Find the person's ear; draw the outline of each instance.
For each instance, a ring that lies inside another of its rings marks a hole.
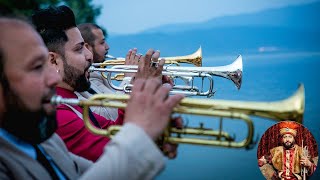
[[[60,71],[59,66],[59,65],[62,60],[61,58],[57,53],[53,52],[49,52],[48,58],[49,62],[50,65],[54,66],[54,67],[57,71],[58,72]]]
[[[49,63],[53,65],[57,65],[58,63],[57,62],[58,54],[54,52],[49,52],[49,57],[48,55],[49,61]]]

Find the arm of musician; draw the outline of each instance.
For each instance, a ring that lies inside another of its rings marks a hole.
[[[169,83],[173,86],[173,81],[167,76],[162,76],[162,74],[163,66],[165,62],[164,58],[159,61],[158,60],[160,56],[160,51],[154,51],[153,49],[149,49],[144,57],[142,55],[137,53],[137,49],[135,47],[133,50],[129,50],[129,51],[126,56],[126,59],[125,64],[128,65],[138,65],[138,72],[140,72],[136,75],[135,73],[125,73],[125,77],[120,85],[121,88],[127,84],[133,83],[134,79],[137,78],[144,78],[146,79],[152,77],[157,77],[162,78],[162,84]],[[153,62],[158,64],[157,65],[156,67],[152,66]]]
[[[266,179],[275,180],[279,179],[277,175],[277,173],[272,165],[270,158],[270,156],[268,155],[264,155],[266,156],[262,156],[259,160],[258,158],[258,165],[260,170]]]
[[[125,61],[125,65],[138,65],[140,58],[142,55],[137,53],[137,48],[132,48],[134,49],[130,49],[126,55]],[[136,74],[134,73],[124,73],[124,76],[127,77],[132,77]]]
[[[162,78],[162,82],[163,84],[167,83],[171,85],[172,87],[174,84],[174,83],[172,79],[168,76],[163,75]]]
[[[168,142],[164,142],[163,139],[163,134],[162,137],[157,140],[157,143],[161,150],[164,154],[166,156],[170,159],[172,159],[176,158],[177,154],[178,144],[173,144]],[[183,126],[183,121],[181,117],[179,117],[181,116],[173,118],[170,122],[171,123],[171,127],[176,127],[174,128],[181,129]]]
[[[86,172],[81,177],[81,179],[127,179],[127,176],[134,180],[143,179],[153,179],[164,167],[164,157],[159,149],[145,132],[142,128],[132,123],[126,123],[105,148],[103,155],[99,158],[97,162]]]
[[[153,78],[157,78],[163,82],[161,83],[170,88],[173,86],[173,81],[167,76],[162,76],[163,66],[165,62],[166,61],[162,58],[156,67],[152,66],[152,62],[158,62],[158,60],[160,56],[160,51],[155,51],[151,49],[149,49],[146,54],[146,55],[141,57],[139,63],[138,73],[136,74],[136,78],[142,78],[147,79],[153,77]],[[169,159],[174,159],[177,155],[177,151],[178,145],[165,142],[164,143],[161,137],[157,142],[160,148],[163,152]],[[181,128],[182,128],[182,120],[181,117],[173,119],[173,121],[174,127]]]
[[[307,176],[308,175],[312,175],[316,168],[316,164],[315,164],[308,159],[310,158],[304,157],[302,155],[300,162],[300,164],[307,168],[308,170]]]
[[[140,78],[147,79],[151,77],[158,77],[159,80],[161,80],[162,76],[163,66],[165,62],[164,58],[159,61],[158,60],[160,56],[160,51],[154,51],[153,49],[149,49],[145,55],[140,57],[140,58],[138,66],[138,72],[135,76],[135,78]]]
[[[266,164],[267,164],[267,159],[266,161],[265,156],[262,156],[259,160],[258,158],[258,163],[259,167],[261,167]]]
[[[103,156],[97,161],[95,165],[84,174],[83,179],[91,178],[92,179],[126,179],[128,176],[131,179],[152,179],[164,168],[164,162],[163,155],[153,141],[163,132],[169,121],[169,118],[173,109],[183,97],[180,95],[168,96],[170,89],[168,86],[161,86],[161,82],[156,78],[152,78],[147,80],[136,79],[126,110],[125,119],[125,124],[105,149]]]
[[[87,159],[77,155],[70,152],[69,153],[72,159],[75,163],[79,173],[82,174],[88,170],[94,163],[91,161]]]

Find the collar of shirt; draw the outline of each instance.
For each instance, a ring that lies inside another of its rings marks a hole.
[[[75,93],[75,92],[59,87],[56,87],[56,94],[64,98],[78,98],[76,94]]]
[[[30,144],[18,138],[7,131],[5,129],[1,128],[0,129],[0,136],[7,141],[23,152],[28,155],[34,159],[36,159],[36,152],[33,146]]]
[[[0,137],[1,137],[13,145],[20,150],[34,159],[36,159],[36,151],[34,147],[30,144],[16,137],[4,129],[0,128]],[[46,153],[42,147],[42,146],[37,145],[41,151],[49,161],[50,163],[53,167],[59,178],[60,179],[66,179],[62,172],[57,166],[54,162],[52,158]]]

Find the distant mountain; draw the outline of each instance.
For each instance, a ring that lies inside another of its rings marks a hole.
[[[227,54],[234,55],[248,53],[261,53],[276,52],[299,51],[320,51],[320,24],[316,19],[320,14],[320,2],[310,4],[263,11],[256,13],[217,18],[203,23],[193,24],[180,24],[163,26],[158,28],[148,30],[140,34],[121,36],[111,36],[108,40],[111,47],[110,53],[115,56],[124,56],[130,48],[137,47],[143,54],[148,48],[160,49],[163,56],[173,56],[191,53],[201,46],[202,46],[204,56]]]
[[[219,27],[249,26],[268,26],[290,28],[305,29],[309,29],[313,28],[318,29],[320,28],[320,23],[318,23],[318,19],[316,19],[320,17],[320,2],[317,2],[309,4],[292,6],[276,9],[270,9],[255,13],[251,13],[239,15],[214,18],[208,21],[200,23],[171,24],[149,29],[142,33],[150,33],[159,32],[166,33],[181,32],[187,30],[192,30],[209,29]]]

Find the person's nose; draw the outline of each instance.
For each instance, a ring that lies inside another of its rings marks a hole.
[[[93,55],[90,50],[86,47],[84,45],[85,51],[85,59],[91,63],[89,64],[93,63]]]
[[[110,48],[107,42],[105,42],[105,49],[107,52]]]

